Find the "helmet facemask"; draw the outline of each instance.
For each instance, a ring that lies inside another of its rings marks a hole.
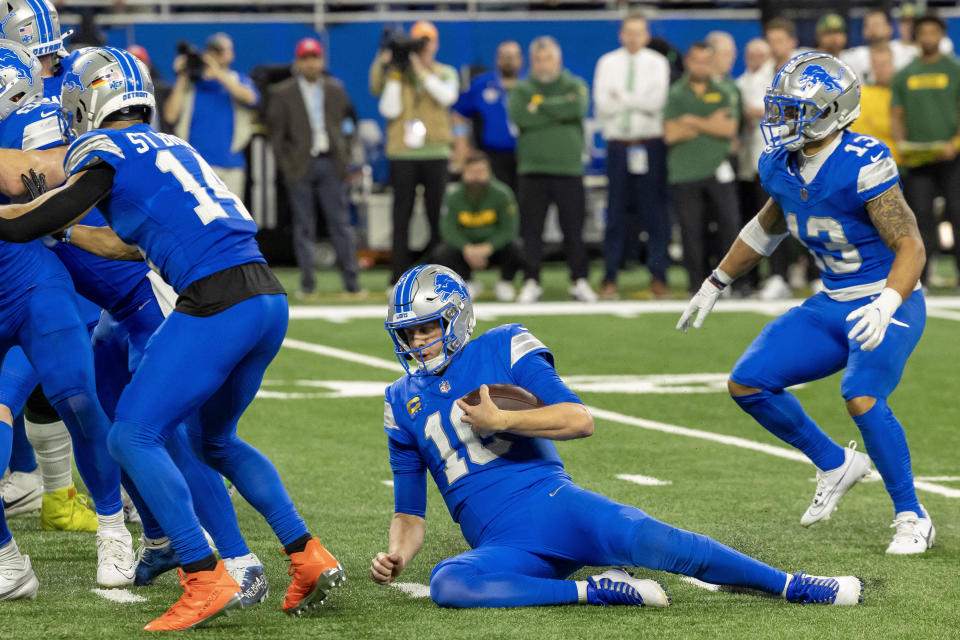
[[[447,366],[465,341],[453,331],[461,312],[453,303],[449,303],[437,312],[405,321],[387,322],[385,326],[395,345],[395,353],[409,375],[428,375],[437,373]],[[407,335],[407,330],[434,321],[440,322],[441,337],[421,347],[412,347]],[[426,358],[424,352],[439,344],[443,344],[440,352],[431,358]],[[412,362],[417,366],[414,370]]]
[[[763,119],[760,124],[765,143],[772,148],[784,148],[789,151],[799,150],[806,142],[823,137],[826,133],[813,138],[810,131],[825,112],[814,101],[768,92],[764,99],[765,109]]]

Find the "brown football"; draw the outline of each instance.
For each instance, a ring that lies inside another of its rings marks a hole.
[[[488,385],[491,398],[495,405],[502,410],[524,410],[533,409],[545,406],[539,398],[524,388],[515,385],[498,383]],[[463,396],[464,401],[470,405],[480,405],[480,389],[478,388]]]

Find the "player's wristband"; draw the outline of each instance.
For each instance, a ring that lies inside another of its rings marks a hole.
[[[452,132],[454,137],[466,137],[469,133],[467,125],[463,124],[457,124],[452,127]]]
[[[707,279],[711,284],[721,291],[734,281],[734,279],[719,268],[716,268]]]
[[[63,242],[67,244],[71,244],[71,239],[72,231],[74,227],[70,226],[64,231]]]

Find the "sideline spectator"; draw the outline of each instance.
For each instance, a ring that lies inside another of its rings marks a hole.
[[[477,76],[453,107],[454,127],[454,152],[457,165],[461,165],[469,150],[468,129],[470,120],[475,124],[474,137],[479,147],[488,157],[494,176],[513,190],[517,190],[516,134],[509,121],[506,104],[508,92],[516,85],[524,62],[521,47],[516,41],[505,41],[498,46],[496,56],[496,71]]]
[[[846,22],[840,15],[833,13],[829,13],[824,15],[817,21],[815,29],[816,33],[816,44],[817,50],[825,52],[839,58],[847,47],[847,27]]]
[[[571,276],[570,296],[578,301],[593,302],[597,297],[587,281],[588,263],[582,234],[586,207],[583,180],[582,154],[584,149],[583,119],[588,109],[588,90],[583,80],[563,69],[560,45],[551,36],[540,36],[530,44],[530,77],[517,83],[509,97],[509,113],[518,130],[517,151],[521,224],[525,258],[525,282],[517,301],[528,303],[537,302],[542,294],[540,276],[543,244],[542,237],[546,215],[550,204],[556,204],[563,236],[564,249]]]
[[[861,114],[850,127],[854,131],[878,138],[890,148],[891,154],[898,166],[902,164],[902,159],[892,136],[891,121],[891,85],[894,74],[893,57],[889,48],[871,49],[871,65],[875,84],[861,86]]]
[[[170,84],[164,80],[161,73],[152,63],[149,53],[145,47],[137,44],[130,44],[126,50],[144,63],[147,67],[150,73],[151,79],[154,85],[154,92],[156,103],[162,105],[170,95],[172,88]],[[152,114],[150,124],[155,130],[167,133],[172,133],[172,129],[160,116],[159,112],[155,109]]]
[[[862,85],[875,83],[874,77],[871,65],[871,49],[890,49],[895,70],[898,71],[906,66],[916,56],[916,51],[897,40],[892,40],[893,28],[885,11],[881,9],[872,9],[866,13],[863,20],[862,35],[866,44],[849,50],[843,55],[843,59],[859,77]]]
[[[733,115],[730,95],[711,78],[712,50],[705,42],[692,44],[685,58],[686,74],[670,88],[664,115],[665,141],[668,146],[668,176],[676,215],[681,227],[684,263],[692,291],[710,274],[705,246],[710,213],[715,213],[718,228],[718,241],[721,246],[730,246],[739,231],[739,215],[733,169],[729,161],[732,141],[737,133],[737,121]]]
[[[763,38],[755,38],[746,44],[745,53],[746,70],[736,81],[743,103],[744,123],[740,136],[741,141],[738,157],[739,200],[741,205],[741,224],[746,224],[759,210],[768,198],[761,185],[758,175],[758,161],[763,152],[765,145],[759,126],[764,114],[764,97],[774,75],[769,45]]]
[[[245,188],[246,161],[243,153],[253,133],[253,109],[259,101],[259,95],[249,77],[230,69],[234,56],[234,46],[231,37],[224,33],[217,33],[208,37],[203,55],[203,70],[200,79],[195,82],[191,79],[185,54],[178,55],[174,61],[174,69],[178,77],[163,109],[163,118],[178,137],[188,141],[208,162],[230,191],[243,199]]]
[[[345,197],[345,181],[348,173],[350,141],[344,133],[344,123],[352,124],[356,118],[352,104],[340,81],[325,73],[324,52],[320,42],[312,38],[304,38],[296,44],[292,77],[279,83],[271,88],[266,124],[277,161],[288,191],[293,218],[294,252],[301,276],[297,298],[306,299],[315,297],[314,256],[318,207],[324,216],[340,269],[344,288],[349,293],[359,293],[356,244]]]
[[[900,42],[911,49],[914,57],[919,56],[919,48],[916,44],[913,36],[914,30],[914,20],[922,13],[919,9],[917,4],[907,3],[901,5],[895,14],[897,17],[897,30]],[[945,34],[943,39],[939,42],[939,50],[945,55],[949,55],[954,53],[954,44],[951,38]]]
[[[636,255],[639,231],[643,228],[647,231],[647,265],[652,277],[651,290],[656,298],[669,296],[666,279],[668,265],[669,221],[666,164],[666,147],[663,141],[663,124],[662,113],[670,83],[670,64],[663,55],[648,48],[649,36],[647,19],[643,14],[633,13],[624,18],[620,31],[621,47],[602,56],[596,65],[593,93],[597,118],[600,122],[607,145],[608,204],[604,243],[605,275],[599,296],[604,299],[617,299],[617,274],[625,259]]]
[[[410,54],[407,60],[394,60],[390,47],[380,50],[370,70],[370,85],[373,95],[379,96],[379,112],[387,121],[386,155],[389,161],[390,181],[393,193],[392,222],[393,226],[391,286],[413,263],[409,247],[409,227],[418,185],[423,186],[425,207],[431,235],[426,253],[431,252],[439,241],[439,224],[440,210],[448,178],[448,164],[452,139],[450,108],[459,96],[457,70],[435,60],[438,47],[438,31],[432,23],[421,20],[411,28],[410,37],[420,42],[418,51]]]
[[[938,247],[932,200],[941,193],[946,198],[946,213],[953,227],[954,237],[960,239],[960,160],[958,156],[960,137],[958,110],[960,106],[960,62],[940,53],[939,44],[945,32],[945,23],[938,16],[926,15],[915,20],[915,36],[920,49],[920,56],[895,75],[892,84],[892,135],[908,169],[904,177],[905,196],[916,214],[929,256]],[[955,242],[953,248],[957,264],[960,269],[960,242]],[[925,283],[928,272],[926,268],[923,279]]]
[[[797,52],[797,43],[796,28],[793,22],[783,18],[773,18],[764,25],[764,37],[769,45],[773,59],[774,72],[778,70],[792,58]]]
[[[737,55],[737,47],[732,35],[723,31],[712,31],[706,36],[705,41],[712,51],[711,79],[730,96],[730,115],[735,118],[739,127],[742,120],[742,100],[739,89],[731,74]]]
[[[471,151],[464,161],[462,179],[447,191],[440,223],[440,230],[443,242],[434,254],[434,262],[450,267],[466,280],[471,298],[481,291],[480,282],[473,279],[474,272],[496,266],[500,268],[501,279],[495,285],[496,299],[503,302],[513,301],[515,297],[513,281],[521,262],[517,245],[519,222],[515,197],[507,185],[493,177],[489,159],[482,151]]]

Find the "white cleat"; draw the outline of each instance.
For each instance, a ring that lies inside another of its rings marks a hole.
[[[33,472],[21,472],[13,471],[6,475],[0,485],[0,496],[2,496],[3,508],[6,516],[10,517],[39,510],[41,506],[43,493],[42,488],[42,479],[38,469]]]
[[[764,283],[760,290],[759,295],[760,300],[765,301],[771,301],[791,298],[793,294],[792,290],[782,276],[776,275],[771,275]]]
[[[0,601],[23,599],[35,599],[37,594],[39,584],[30,562],[29,556],[21,555],[12,539],[7,545],[0,549],[0,556],[5,558],[0,564]]]
[[[542,288],[536,280],[532,279],[527,279],[524,283],[517,298],[517,302],[523,304],[529,304],[538,302],[542,295]]]
[[[484,285],[480,280],[472,279],[466,282],[467,290],[468,294],[471,299],[475,298],[481,294],[484,290]]]
[[[495,295],[498,302],[513,302],[516,298],[516,293],[511,282],[504,280],[498,280],[495,285]]]
[[[98,559],[97,572],[97,581],[100,586],[111,588],[127,586],[133,584],[135,576],[136,561],[130,534],[126,531],[126,535],[112,531],[97,531],[97,555]]]
[[[922,553],[933,546],[935,538],[935,528],[925,508],[921,504],[921,509],[925,517],[921,518],[915,513],[911,511],[897,513],[891,527],[897,529],[893,539],[886,550],[887,554],[901,555],[918,554]]]
[[[821,576],[809,576],[802,572],[789,576],[783,595],[790,602],[800,604],[821,604],[841,606],[853,606],[862,602],[863,590],[863,584],[859,578],[852,576],[827,577]]]
[[[812,502],[801,518],[801,525],[808,526],[822,520],[828,520],[835,509],[840,498],[856,484],[868,476],[870,472],[870,458],[864,453],[856,451],[856,443],[851,441],[845,451],[845,462],[839,467],[829,471],[817,471],[817,486],[815,495]]]
[[[584,278],[579,278],[569,287],[569,294],[572,299],[576,301],[588,303],[595,303],[598,299],[596,292],[592,289],[588,281]]]

